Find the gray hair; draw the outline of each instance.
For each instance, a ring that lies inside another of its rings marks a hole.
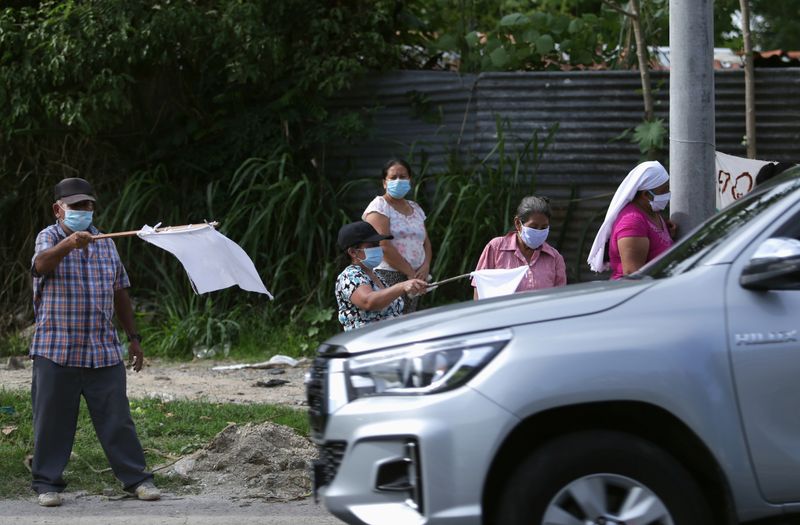
[[[518,207],[516,215],[523,223],[527,221],[532,214],[539,213],[543,214],[550,219],[551,217],[551,210],[548,197],[528,196],[523,198]]]

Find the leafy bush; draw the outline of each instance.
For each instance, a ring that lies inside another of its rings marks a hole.
[[[19,315],[30,314],[29,266],[35,234],[53,220],[49,209],[53,185],[63,177],[82,176],[92,181],[100,198],[97,224],[106,230],[140,227],[144,222],[185,223],[227,214],[234,203],[238,208],[222,230],[251,244],[272,218],[254,222],[255,194],[268,188],[292,193],[289,187],[300,180],[298,199],[322,178],[316,159],[331,133],[338,137],[362,129],[353,114],[328,116],[326,98],[347,86],[364,71],[391,67],[395,62],[391,27],[394,4],[388,1],[331,3],[324,0],[221,0],[137,2],[106,0],[99,2],[23,0],[0,9],[0,65],[4,80],[0,93],[0,182],[5,190],[0,198],[0,275],[0,310],[13,314],[0,318],[0,333],[5,332]],[[163,256],[136,250],[129,241],[120,243],[136,286],[154,284],[152,262],[167,264]],[[293,279],[306,279],[294,260],[284,260],[276,267]],[[290,243],[295,232],[285,222],[279,242]],[[277,251],[255,256],[272,267]],[[231,200],[236,187],[254,192]],[[290,297],[294,287],[277,286]],[[311,241],[318,250],[325,238]],[[280,173],[271,168],[284,159]],[[267,161],[244,162],[253,156]],[[275,176],[268,182],[255,179]],[[160,281],[153,294],[161,293]]]
[[[397,61],[399,5],[387,0],[334,3],[318,0],[218,0],[139,2],[116,0],[93,2],[43,0],[0,9],[0,62],[5,82],[0,88],[0,217],[0,312],[0,335],[30,320],[30,262],[36,233],[52,221],[52,185],[65,176],[82,176],[92,181],[99,196],[96,224],[105,231],[136,230],[143,224],[175,224],[220,219],[220,230],[238,243],[250,254],[276,301],[230,289],[207,297],[195,297],[182,269],[170,254],[131,238],[118,241],[118,248],[130,274],[147,350],[157,355],[189,358],[199,348],[250,352],[267,347],[298,356],[311,352],[322,339],[339,329],[333,308],[333,284],[339,269],[335,265],[337,230],[348,219],[341,204],[351,186],[335,184],[324,172],[326,143],[365,131],[364,121],[355,113],[328,114],[328,99],[368,70],[392,67]],[[472,266],[459,254],[477,252],[509,222],[519,198],[535,188],[535,166],[552,133],[542,143],[535,134],[519,157],[506,156],[502,136],[493,155],[479,161],[454,159],[448,174],[429,174],[422,167],[416,196],[429,212],[437,276],[451,276]],[[466,297],[468,290],[438,290],[434,302]],[[449,228],[468,213],[482,218],[470,228]],[[429,114],[429,102],[421,94],[412,101],[423,116]]]

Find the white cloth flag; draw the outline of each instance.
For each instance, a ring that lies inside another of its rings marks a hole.
[[[515,292],[520,282],[528,270],[528,266],[524,265],[517,268],[509,269],[486,269],[473,271],[470,275],[474,280],[477,290],[479,299],[495,297],[512,294]]]
[[[270,299],[274,298],[267,289],[257,272],[254,263],[240,246],[220,233],[210,225],[204,224],[159,231],[152,227],[145,225],[137,234],[140,238],[169,252],[176,256],[186,270],[195,290],[199,294],[222,289],[235,285],[245,290],[266,294]]]
[[[755,185],[756,177],[761,167],[771,162],[737,157],[719,152],[715,152],[716,174],[716,183],[717,187],[716,198],[716,206],[718,210],[724,208],[742,197],[751,191]]]

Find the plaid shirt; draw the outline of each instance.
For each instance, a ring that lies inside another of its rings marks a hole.
[[[41,231],[37,236],[32,264],[33,284],[33,302],[36,326],[30,349],[29,355],[44,357],[62,366],[93,368],[112,366],[122,361],[122,348],[112,321],[114,314],[114,291],[131,286],[112,239],[102,239],[89,244],[87,250],[75,249],[65,256],[50,274],[38,275],[33,264],[39,253],[52,247],[68,236],[58,223]],[[100,232],[91,225],[88,232],[95,235]]]

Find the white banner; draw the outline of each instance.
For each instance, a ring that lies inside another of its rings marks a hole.
[[[754,188],[756,177],[761,167],[771,162],[737,157],[719,152],[715,152],[716,166],[716,183],[717,187],[716,200],[716,206],[718,210],[726,207],[750,192]]]
[[[242,289],[265,294],[271,299],[273,298],[262,281],[251,259],[240,246],[217,231],[212,226],[204,224],[177,228],[156,232],[155,228],[145,225],[137,234],[140,238],[165,250],[176,256],[184,267],[196,292],[200,294],[237,285]]]

